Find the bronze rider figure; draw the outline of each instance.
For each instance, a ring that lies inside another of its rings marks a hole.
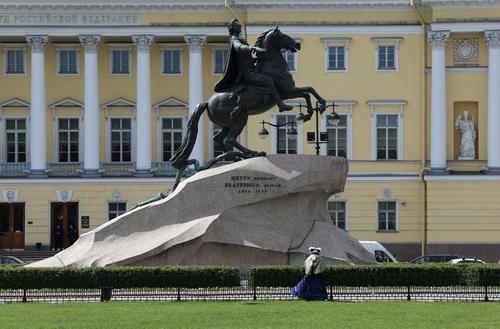
[[[280,112],[292,110],[292,106],[284,104],[276,88],[273,78],[267,75],[257,72],[254,59],[251,54],[257,52],[262,54],[267,50],[257,47],[251,47],[241,35],[241,24],[237,19],[233,19],[228,26],[229,33],[231,37],[230,42],[230,49],[227,63],[223,77],[214,87],[214,92],[222,92],[233,91],[233,97],[237,96],[237,105],[230,115],[233,118],[246,111],[245,106],[245,102],[242,98],[242,91],[245,87],[245,84],[251,85],[263,94],[271,94],[278,105]]]

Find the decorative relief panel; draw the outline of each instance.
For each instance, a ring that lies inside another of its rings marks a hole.
[[[57,190],[56,193],[56,200],[59,202],[68,202],[72,200],[72,195],[73,191],[71,190]]]
[[[6,202],[10,202],[8,203],[16,202],[18,201],[19,193],[19,191],[15,190],[4,190],[2,191],[3,201]]]
[[[121,199],[121,191],[116,189],[112,190],[112,200],[115,201],[120,201]]]
[[[478,59],[479,39],[476,38],[472,39],[457,39],[453,40],[453,60],[455,64],[462,65],[474,65],[478,64]]]
[[[388,200],[391,199],[392,195],[392,191],[389,189],[387,188],[383,190],[383,198],[384,200]]]

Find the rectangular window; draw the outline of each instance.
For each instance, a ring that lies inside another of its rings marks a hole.
[[[228,59],[229,51],[228,49],[216,49],[214,52],[214,73],[217,74],[223,74],[225,70],[226,64]]]
[[[78,74],[77,61],[78,63],[77,58],[78,53],[76,50],[64,49],[63,50],[59,50],[59,66],[58,73],[61,74]]]
[[[297,154],[297,136],[295,133],[294,135],[289,133],[292,126],[291,124],[285,124],[291,122],[295,122],[295,114],[293,115],[281,115],[277,116],[277,124],[282,126],[277,128],[277,154]],[[296,132],[296,125],[293,125],[293,129],[294,128]]]
[[[127,203],[125,202],[108,202],[108,220],[111,220],[127,212],[126,211]]]
[[[162,73],[165,74],[181,74],[181,51],[179,50],[178,50],[167,49],[163,50],[163,66]]]
[[[129,74],[130,72],[130,60],[130,54],[129,50],[112,50],[112,74]]]
[[[328,204],[328,211],[333,222],[336,226],[344,230],[346,230],[346,202],[344,201],[329,201]]]
[[[289,71],[292,72],[296,71],[296,60],[295,62],[296,57],[296,53],[294,53],[288,50],[287,50],[282,53],[282,54],[288,66]]]
[[[345,46],[329,46],[328,49],[328,66],[327,70],[328,70],[337,71],[335,70],[341,71],[346,70],[345,61]]]
[[[378,201],[378,231],[397,231],[396,219],[397,221],[397,209],[395,201]]]
[[[27,154],[27,138],[26,119],[5,119],[6,131],[6,161],[13,163],[25,163]]]
[[[79,118],[59,118],[58,121],[58,162],[79,162]]]
[[[376,114],[376,132],[377,154],[377,160],[394,160],[398,159],[398,114]]]
[[[9,74],[23,74],[25,73],[24,64],[24,50],[6,50],[6,73]]]
[[[396,68],[396,63],[395,59],[396,53],[396,47],[394,46],[379,46],[378,49],[378,70],[395,70]]]
[[[339,123],[335,126],[331,125],[327,120],[327,132],[328,136],[327,151],[327,155],[342,157],[347,158],[347,115],[340,115]]]
[[[109,121],[111,121],[111,162],[131,162],[132,146],[132,139],[131,118],[113,118]]]
[[[183,137],[183,118],[162,118],[162,161],[166,162],[170,160],[173,156],[175,152],[181,146]]]

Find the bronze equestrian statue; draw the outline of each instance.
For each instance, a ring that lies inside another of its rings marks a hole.
[[[209,98],[208,102],[198,104],[189,120],[186,135],[181,146],[170,160],[172,166],[178,169],[175,188],[180,180],[182,174],[189,165],[194,165],[196,170],[207,169],[219,160],[231,160],[261,156],[265,156],[265,152],[252,151],[238,143],[237,138],[247,124],[248,116],[262,114],[278,104],[280,111],[287,111],[293,108],[282,103],[282,99],[304,98],[307,105],[307,112],[305,121],[309,120],[314,112],[311,101],[310,93],[314,96],[319,104],[320,112],[324,111],[325,101],[311,86],[296,87],[292,76],[289,71],[288,66],[282,54],[282,50],[287,50],[293,52],[300,50],[301,45],[289,36],[281,32],[278,27],[266,31],[261,34],[253,47],[249,46],[245,39],[241,37],[241,24],[236,20],[232,20],[228,27],[230,36],[230,51],[223,78],[215,86],[215,93]],[[194,159],[189,159],[195,143],[200,118],[206,110],[210,120],[220,126],[222,130],[214,138],[215,144],[221,147],[225,153],[201,165]],[[257,59],[253,60],[252,53],[256,54]]]

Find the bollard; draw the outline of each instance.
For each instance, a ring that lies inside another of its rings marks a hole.
[[[110,301],[112,296],[112,287],[101,287],[101,299],[100,297],[101,302],[108,301]]]

